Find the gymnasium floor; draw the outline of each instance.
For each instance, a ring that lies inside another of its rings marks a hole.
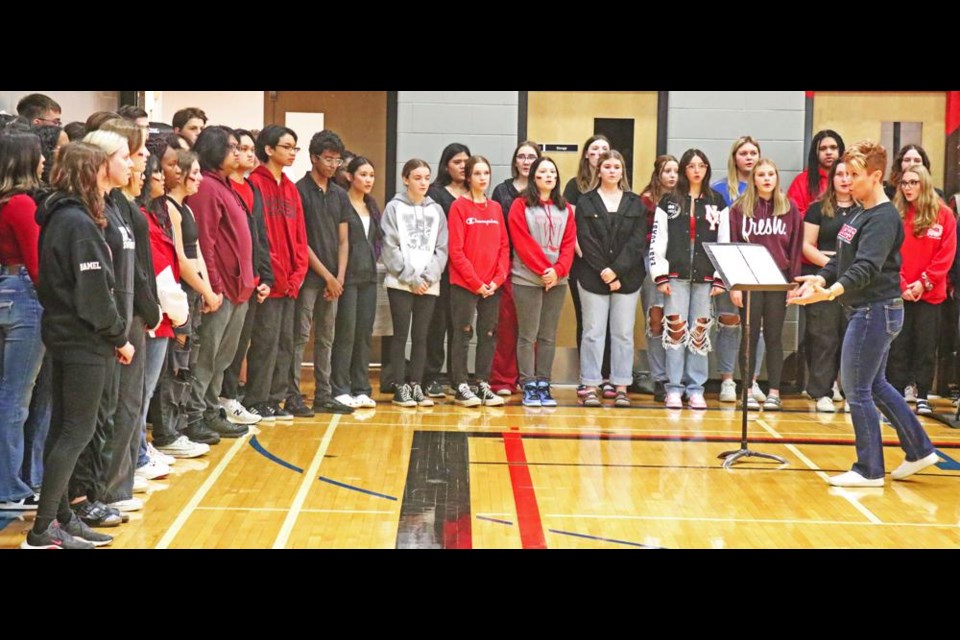
[[[751,449],[786,457],[787,466],[752,460],[725,471],[716,455],[739,447],[740,413],[710,397],[711,410],[669,412],[638,394],[631,409],[585,409],[577,407],[572,386],[555,393],[562,406],[555,409],[523,409],[516,394],[505,408],[461,409],[448,400],[432,409],[400,409],[378,394],[379,408],[346,416],[325,415],[256,428],[245,438],[224,441],[203,458],[177,461],[168,480],[150,482],[145,509],[120,528],[105,530],[117,536],[113,548],[578,548],[601,549],[689,548],[935,548],[960,546],[960,433],[930,419],[920,419],[940,451],[941,464],[906,481],[888,481],[883,489],[833,489],[824,482],[827,475],[847,470],[854,458],[852,425],[847,414],[816,414],[810,401],[789,398],[782,413],[750,414]],[[33,518],[0,512],[0,548],[17,548]],[[890,471],[903,460],[892,429],[884,425],[886,465]]]

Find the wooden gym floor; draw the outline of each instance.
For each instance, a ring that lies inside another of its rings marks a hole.
[[[669,412],[638,394],[631,409],[584,409],[577,406],[573,387],[555,393],[562,406],[555,409],[524,409],[515,394],[505,408],[459,408],[450,399],[432,409],[400,409],[391,405],[388,396],[375,395],[380,407],[346,416],[325,416],[254,428],[246,438],[222,441],[207,457],[177,461],[168,480],[150,482],[144,509],[123,526],[106,531],[117,535],[113,548],[931,548],[960,547],[960,432],[921,417],[942,458],[940,464],[904,482],[889,481],[883,489],[833,489],[825,483],[827,475],[847,470],[854,459],[852,424],[847,414],[816,414],[811,401],[787,399],[784,412],[750,414],[751,449],[786,457],[786,466],[754,460],[724,471],[718,453],[739,448],[740,412],[709,397],[710,410]],[[17,548],[33,518],[0,512],[0,548]],[[886,466],[890,471],[903,460],[893,429],[884,425]]]

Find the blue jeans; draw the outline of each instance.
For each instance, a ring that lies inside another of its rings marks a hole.
[[[742,335],[742,328],[739,322],[735,325],[727,325],[719,321],[720,316],[731,316],[740,319],[740,309],[735,306],[730,298],[729,293],[719,294],[714,299],[714,309],[717,320],[717,367],[720,374],[734,374],[736,362],[739,356],[739,352]],[[755,353],[755,376],[759,374],[765,357],[765,345],[761,326],[751,326],[751,332],[759,332],[759,340]],[[743,296],[746,305],[746,292]]]
[[[164,367],[167,349],[170,338],[154,338],[147,335],[146,340],[145,353],[144,388],[144,398],[142,408],[142,414],[140,418],[140,429],[141,433],[139,451],[137,458],[136,467],[140,468],[148,463],[146,435],[146,428],[147,416],[151,401],[158,386],[159,379]],[[161,431],[161,425],[155,425],[154,430]]]
[[[665,354],[662,342],[662,336],[655,336],[651,334],[650,312],[652,308],[659,307],[662,311],[664,304],[664,296],[657,289],[649,273],[649,256],[644,257],[647,274],[644,279],[640,292],[641,302],[646,320],[647,352],[647,358],[652,380],[663,382],[667,380]]]
[[[668,393],[682,393],[685,387],[689,394],[702,394],[709,375],[708,354],[711,348],[709,334],[710,326],[713,322],[710,295],[712,284],[673,279],[669,281],[673,293],[665,297],[663,343],[666,353],[666,366],[668,381],[665,386]],[[669,333],[682,331],[682,336],[675,340]],[[675,315],[677,320],[671,320]]]
[[[604,381],[601,371],[608,321],[611,339],[610,347],[611,365],[610,383],[616,386],[627,386],[633,382],[633,338],[639,290],[633,293],[600,295],[589,292],[579,283],[583,329],[580,356],[581,385],[598,386]]]
[[[25,452],[24,439],[24,426],[27,419],[34,385],[43,359],[44,348],[40,333],[42,310],[33,284],[25,269],[21,267],[20,273],[0,276],[0,347],[2,351],[2,375],[0,379],[0,501],[16,501],[33,495],[32,487],[21,478]]]
[[[841,383],[847,395],[855,433],[857,460],[852,469],[867,479],[875,479],[884,477],[884,464],[880,425],[877,408],[887,417],[896,430],[907,461],[915,461],[932,453],[934,448],[919,422],[900,393],[886,380],[885,373],[890,346],[902,328],[904,315],[903,299],[895,298],[846,309],[849,321],[841,352]]]

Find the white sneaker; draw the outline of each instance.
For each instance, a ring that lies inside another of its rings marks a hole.
[[[851,410],[850,405],[848,401],[845,401],[844,404],[844,412],[847,413],[851,413]]]
[[[169,475],[171,471],[170,467],[164,464],[156,462],[155,460],[150,460],[147,464],[136,469],[135,475],[143,478],[146,480],[153,480],[163,478]]]
[[[766,401],[767,397],[762,391],[758,384],[755,380],[751,387],[750,394],[758,403],[762,403]]]
[[[219,398],[219,404],[224,410],[228,421],[234,424],[247,425],[257,424],[262,420],[262,416],[250,412],[236,399],[231,399]]]
[[[818,399],[816,405],[816,410],[819,412],[832,413],[836,412],[836,408],[833,401],[830,397],[825,396]]]
[[[355,403],[357,408],[376,408],[377,404],[374,400],[365,394],[360,394],[353,397]]]
[[[478,390],[477,394],[484,406],[503,406],[505,402],[504,398],[494,393],[487,382],[480,382],[478,386]]]
[[[151,460],[155,460],[156,462],[170,466],[174,465],[176,461],[174,457],[160,452],[153,446],[152,442],[148,442],[147,447],[147,455]]]
[[[209,445],[201,443],[196,443],[190,440],[187,436],[180,435],[173,443],[156,448],[161,452],[176,458],[195,458],[207,454],[210,450]]]
[[[455,404],[466,407],[473,407],[482,405],[482,400],[475,394],[467,383],[461,383],[458,387],[455,396]]]
[[[145,493],[149,488],[149,483],[145,477],[135,474],[134,478],[133,489],[133,493]]]
[[[733,379],[722,380],[719,398],[719,402],[736,402],[737,398],[736,384]]]
[[[807,400],[813,400],[813,398],[806,389],[803,389],[800,394],[802,398],[806,399]]]
[[[748,395],[747,400],[747,407],[748,411],[759,411],[761,407],[760,402],[756,398],[756,397],[752,395]]]
[[[131,498],[131,499],[110,503],[109,506],[123,512],[133,512],[142,510],[144,505],[143,501],[137,498]]]
[[[834,382],[833,387],[833,391],[832,400],[835,402],[841,402],[845,399],[841,393],[837,382]]]
[[[342,394],[333,398],[342,404],[352,408],[358,408],[360,405],[357,403],[356,399],[348,394]]]
[[[917,399],[917,393],[915,385],[908,385],[904,391],[904,398],[907,403],[915,403]]]
[[[891,474],[891,478],[895,480],[901,480],[939,462],[940,458],[935,451],[927,456],[916,461],[911,462],[905,461],[896,469]]]
[[[847,487],[882,487],[884,484],[884,478],[868,479],[856,472],[852,470],[836,476],[829,477],[828,482],[831,486]]]

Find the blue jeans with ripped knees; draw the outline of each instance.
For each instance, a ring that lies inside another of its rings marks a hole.
[[[649,364],[651,380],[665,382],[667,378],[666,371],[665,351],[662,342],[662,334],[654,337],[651,332],[650,312],[653,307],[664,308],[664,295],[658,291],[649,273],[649,257],[645,256],[646,275],[640,290],[641,303],[645,319],[645,328],[647,339],[647,359]]]
[[[709,330],[713,320],[710,294],[713,284],[674,279],[670,280],[671,295],[665,295],[663,344],[666,352],[666,369],[668,381],[665,386],[668,393],[683,393],[684,387],[689,394],[702,393],[709,374],[708,354],[711,348]],[[677,341],[670,336],[671,327],[676,331],[683,325],[683,336]],[[693,340],[693,333],[699,326],[703,336],[697,340]],[[678,320],[671,321],[670,316],[678,316]]]
[[[901,330],[904,316],[903,299],[895,298],[847,308],[848,324],[841,352],[841,382],[846,393],[855,433],[857,460],[852,469],[867,479],[875,479],[884,477],[884,459],[878,408],[889,420],[896,430],[907,461],[919,460],[934,451],[934,447],[903,397],[886,379],[885,372],[891,343]]]

